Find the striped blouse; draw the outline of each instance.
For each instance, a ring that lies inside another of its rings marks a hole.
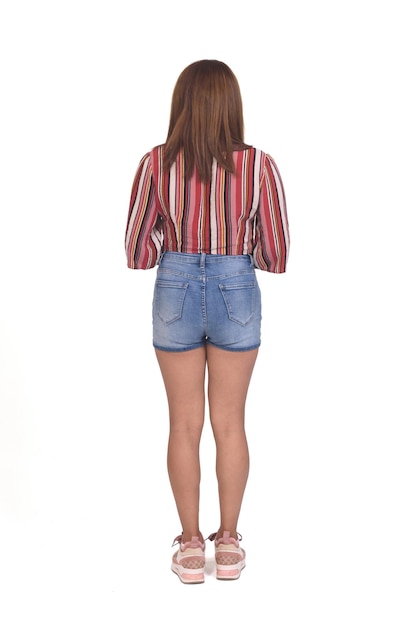
[[[184,157],[180,153],[168,172],[162,172],[162,146],[158,146],[141,159],[133,182],[125,238],[125,246],[128,267],[132,269],[149,269],[158,264],[163,251],[233,255],[253,255],[255,268],[275,273],[286,272],[290,241],[285,195],[280,173],[273,159],[265,153],[253,147],[233,152],[236,174],[227,173],[214,159],[212,169],[212,179],[210,183],[202,183],[195,173],[189,181],[184,178]]]

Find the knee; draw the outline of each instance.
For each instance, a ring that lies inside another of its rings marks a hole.
[[[191,439],[200,439],[202,432],[203,424],[204,420],[188,419],[185,418],[181,419],[177,419],[171,420],[170,425],[170,434],[176,436],[180,436],[184,438]]]
[[[211,424],[213,432],[215,439],[219,441],[223,440],[225,441],[233,437],[240,437],[245,435],[244,421],[242,416],[240,416],[236,419],[229,419],[226,417],[222,419],[211,419]]]

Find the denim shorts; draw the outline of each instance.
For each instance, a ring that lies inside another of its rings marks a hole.
[[[162,256],[158,267],[155,285],[152,310],[153,324],[153,346],[160,350],[181,352],[204,346],[208,343],[222,349],[232,351],[246,351],[259,347],[261,330],[261,295],[251,255],[232,256],[208,254],[191,254],[172,252],[165,252]]]

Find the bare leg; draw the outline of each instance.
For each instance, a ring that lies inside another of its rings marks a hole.
[[[208,395],[211,423],[216,444],[216,468],[218,484],[220,508],[220,522],[219,535],[227,529],[235,538],[240,511],[249,471],[249,455],[244,423],[245,419],[245,405],[249,384],[258,353],[258,349],[245,352],[234,352],[222,350],[211,346],[207,346],[208,380]]]
[[[170,426],[167,460],[169,477],[183,532],[183,541],[189,541],[193,535],[202,538],[199,526],[200,471],[199,448],[204,420],[205,398],[204,386],[206,362],[206,351],[204,347],[179,353],[156,350],[156,354],[166,389],[169,408]]]

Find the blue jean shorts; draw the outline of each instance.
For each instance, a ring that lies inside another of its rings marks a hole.
[[[155,283],[152,311],[153,323],[153,346],[160,350],[181,352],[204,346],[208,343],[222,349],[232,351],[247,351],[259,347],[261,340],[261,295],[251,255],[235,256],[165,252],[160,260]]]

